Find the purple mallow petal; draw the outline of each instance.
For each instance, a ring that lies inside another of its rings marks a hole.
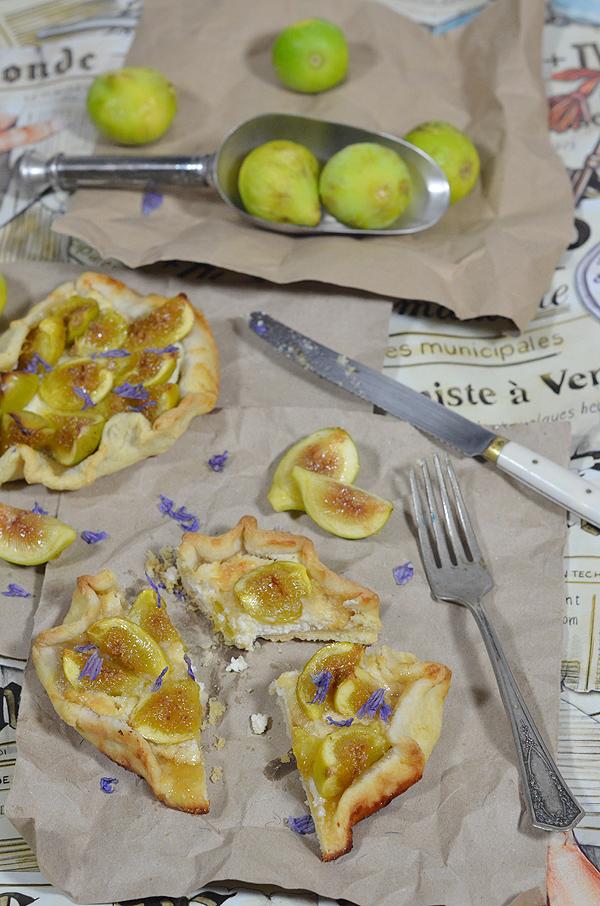
[[[322,671],[312,677],[312,680],[316,687],[315,695],[310,703],[317,703],[322,704],[325,700],[334,675],[329,671]]]
[[[179,353],[179,348],[176,344],[171,344],[164,347],[158,348],[148,348],[144,350],[145,352],[152,353],[160,355],[171,353]]]
[[[161,688],[164,676],[165,676],[169,669],[167,665],[161,672],[152,684],[150,688],[152,692],[156,692]]]
[[[82,411],[95,406],[95,404],[92,399],[88,392],[84,388],[77,386],[73,386],[73,391],[77,396],[83,400],[84,404],[82,408]]]
[[[126,399],[130,399],[142,402],[146,402],[149,398],[149,393],[142,383],[139,383],[134,385],[129,382],[125,382],[112,389],[114,393]]]
[[[354,719],[352,717],[345,720],[336,720],[330,716],[326,716],[326,721],[331,725],[339,727],[346,727],[352,724]]]
[[[304,835],[315,833],[315,827],[313,819],[311,815],[304,815],[299,818],[291,817],[291,816],[287,818],[287,823],[290,829],[297,834]]]
[[[175,510],[175,505],[173,500],[161,494],[159,500],[158,508],[161,513],[171,518],[179,524],[186,531],[194,532],[198,530],[200,524],[198,517],[191,513],[183,505]]]
[[[228,458],[228,451],[226,450],[221,454],[216,454],[209,459],[208,462],[209,467],[215,472],[222,472],[224,468]]]
[[[48,515],[48,511],[43,508],[36,500],[33,506],[30,511],[34,514],[43,515]]]
[[[1,594],[6,597],[12,597],[27,598],[32,596],[32,593],[28,591],[23,587],[15,583],[8,583],[7,590],[2,592]]]
[[[385,702],[385,694],[386,690],[383,688],[379,688],[372,693],[367,700],[356,713],[356,719],[374,718],[379,714],[382,719],[388,721],[391,710]]]
[[[74,650],[78,652],[85,652],[95,650],[97,650],[97,646],[95,644],[89,643],[84,645],[76,646]]]
[[[52,370],[50,364],[37,353],[34,353],[31,359],[27,365],[22,370],[28,373],[36,373],[39,366],[45,371],[48,372]]]
[[[188,654],[184,654],[184,660],[187,666],[187,670],[189,677],[193,680],[197,679],[196,678],[193,670],[190,656]]]
[[[101,352],[92,354],[92,358],[122,358],[130,356],[131,354],[128,350],[120,348],[108,350]]]
[[[402,586],[408,583],[414,577],[414,565],[409,561],[406,562],[395,567],[392,572],[395,581],[397,585]]]
[[[161,587],[163,590],[165,587],[163,583],[158,583],[151,577],[147,571],[145,571],[145,575],[146,579],[152,590],[156,593],[157,597],[157,606],[161,607],[162,605]]]
[[[113,777],[102,777],[100,780],[100,787],[103,792],[109,794],[115,792],[114,785],[118,783],[118,779]]]
[[[109,537],[109,533],[105,531],[96,532],[89,530],[85,530],[80,533],[80,537],[88,544],[95,544],[107,539]]]
[[[164,197],[162,193],[156,190],[147,190],[142,197],[142,215],[147,216],[159,208],[160,208],[164,201]]]
[[[101,671],[103,663],[103,659],[99,654],[97,649],[91,653],[86,662],[79,675],[80,680],[86,677],[93,681],[97,679]]]

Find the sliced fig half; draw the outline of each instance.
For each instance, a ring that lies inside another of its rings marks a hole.
[[[0,503],[0,558],[11,563],[28,566],[42,564],[58,557],[63,550],[75,540],[76,532],[68,525],[53,517],[35,514],[25,510]]]
[[[304,508],[301,494],[292,473],[295,466],[345,482],[352,483],[359,471],[359,460],[357,448],[348,432],[339,427],[321,429],[302,438],[289,449],[281,459],[276,469],[268,496],[269,501],[275,511],[300,510]]]
[[[370,536],[381,530],[391,515],[394,506],[391,502],[345,483],[311,471],[295,466],[292,473],[301,493],[305,510],[317,525],[336,536],[351,539],[358,539]]]

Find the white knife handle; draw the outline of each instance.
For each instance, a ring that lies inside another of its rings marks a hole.
[[[548,498],[600,529],[600,487],[586,481],[573,472],[536,453],[514,441],[508,441],[500,449],[495,460],[497,467]]]

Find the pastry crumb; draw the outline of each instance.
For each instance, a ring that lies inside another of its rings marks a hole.
[[[208,723],[213,726],[218,725],[222,719],[226,711],[226,706],[215,697],[213,696],[208,699]]]
[[[212,768],[210,775],[210,780],[213,784],[219,782],[223,780],[223,768],[220,766],[216,766]]]
[[[223,749],[225,746],[226,741],[224,737],[218,736],[217,735],[213,741],[213,747],[219,750]]]
[[[250,715],[250,723],[253,734],[258,735],[264,734],[267,728],[269,719],[267,715],[260,713],[255,713]]]
[[[291,762],[291,757],[289,751],[281,756],[280,757],[280,762],[286,764]]]
[[[241,656],[237,657],[232,657],[229,663],[226,668],[226,672],[242,673],[248,668],[248,664],[242,654]]]

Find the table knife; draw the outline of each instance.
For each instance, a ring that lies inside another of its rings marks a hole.
[[[256,334],[305,370],[312,372],[395,416],[469,456],[482,457],[527,486],[580,517],[585,525],[600,529],[600,488],[584,480],[576,474],[518,443],[493,432],[405,385],[323,345],[261,312],[252,312],[249,325]]]

